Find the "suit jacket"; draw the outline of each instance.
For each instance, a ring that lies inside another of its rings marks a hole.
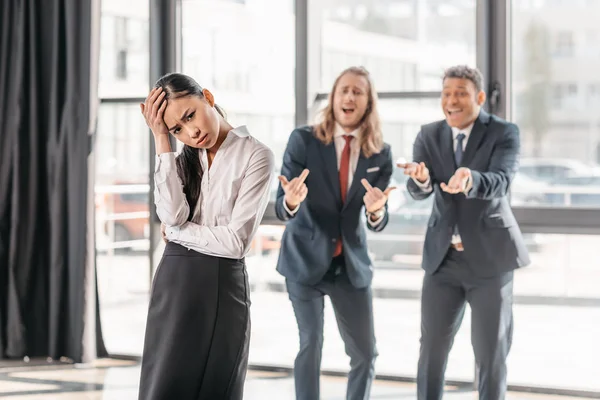
[[[278,218],[287,222],[282,238],[277,271],[291,281],[309,285],[313,285],[319,282],[330,267],[337,240],[341,236],[343,243],[346,271],[350,281],[357,288],[366,287],[371,283],[373,272],[372,263],[367,251],[365,224],[371,231],[382,231],[388,222],[387,204],[383,220],[374,228],[367,222],[361,222],[361,211],[364,207],[363,198],[366,192],[360,180],[366,178],[372,186],[385,190],[389,184],[393,167],[390,147],[386,144],[381,152],[366,158],[361,151],[351,185],[348,191],[346,201],[342,204],[335,146],[333,142],[326,146],[314,136],[312,127],[306,126],[294,130],[291,135],[284,155],[281,174],[290,180],[300,175],[303,169],[308,168],[310,172],[305,182],[309,193],[294,216],[290,216],[283,206],[284,192],[280,183],[278,190],[275,210]]]
[[[512,180],[518,169],[520,146],[519,131],[516,125],[489,114],[482,110],[471,131],[460,166],[455,165],[452,130],[445,120],[423,125],[414,143],[413,156],[414,162],[424,162],[429,169],[433,191],[427,194],[410,178],[407,183],[408,192],[417,200],[426,198],[431,195],[435,196],[424,245],[422,267],[428,273],[436,272],[450,247],[454,224],[457,224],[469,265],[475,274],[482,277],[489,277],[530,264],[529,256],[520,230],[511,209],[507,195]],[[468,194],[449,194],[441,190],[440,183],[449,181],[457,167],[466,167],[472,170],[472,187]]]

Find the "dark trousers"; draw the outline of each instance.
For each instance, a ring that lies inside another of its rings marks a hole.
[[[512,304],[513,300],[513,271],[506,272],[492,278],[478,278],[473,271],[475,266],[469,265],[463,253],[451,249],[440,268],[432,275],[426,274],[423,281],[421,311],[421,345],[417,381],[419,400],[437,400],[443,397],[444,376],[449,354],[455,335],[461,324],[467,301],[472,311],[471,332],[472,344],[478,369],[478,381],[479,399],[484,400],[500,400],[505,398],[507,373],[506,360],[511,346],[513,330]]]
[[[324,296],[328,295],[331,300],[340,333],[345,345],[346,354],[350,357],[351,369],[349,373],[346,398],[350,400],[369,399],[372,381],[374,377],[374,363],[377,356],[374,331],[371,287],[357,289],[351,285],[345,271],[343,255],[334,259],[328,272],[320,283],[309,286],[285,280],[289,296],[292,303],[299,329],[300,349],[294,364],[296,400],[318,400],[320,395],[320,373],[323,339],[324,311]]]
[[[168,243],[154,280],[149,307],[142,361],[139,400],[242,400],[247,368],[250,336],[249,289],[244,260],[234,260],[208,256],[189,250],[175,243]]]

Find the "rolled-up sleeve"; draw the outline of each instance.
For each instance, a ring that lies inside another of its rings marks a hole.
[[[190,211],[188,202],[184,193],[182,181],[177,173],[176,162],[176,153],[172,152],[168,152],[156,156],[156,161],[154,177],[155,186],[154,195],[154,201],[159,219],[165,224],[171,226],[178,226],[183,224],[187,221]]]

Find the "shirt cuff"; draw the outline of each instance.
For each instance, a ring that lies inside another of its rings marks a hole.
[[[192,249],[198,251],[202,251],[208,244],[207,240],[200,237],[194,235],[188,231],[189,226],[187,222],[186,224],[179,226],[167,226],[165,232],[167,241],[171,241],[179,244],[185,247],[189,250]]]
[[[180,233],[180,227],[176,226],[167,226],[165,230],[166,238],[171,241],[179,239]]]
[[[420,182],[416,179],[412,178],[416,185],[422,190],[426,192],[430,191],[432,190],[431,185],[431,180],[429,176],[428,179],[423,183]]]
[[[287,205],[284,198],[282,201],[283,201],[283,206],[285,210],[290,216],[294,216],[296,214],[299,209],[300,205],[299,204],[293,209],[295,210],[290,210]]]
[[[379,225],[383,220],[385,216],[385,213],[383,213],[381,217],[379,217],[376,221],[372,221],[369,215],[367,215],[367,220],[370,226],[375,227]]]

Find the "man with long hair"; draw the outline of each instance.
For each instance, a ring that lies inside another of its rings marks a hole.
[[[286,278],[286,286],[295,314],[299,330],[300,348],[294,367],[296,398],[300,400],[319,400],[321,359],[323,340],[324,295],[330,297],[351,367],[348,379],[347,399],[364,399],[369,397],[377,352],[375,342],[371,286],[373,267],[367,251],[366,234],[361,218],[364,208],[367,229],[377,232],[382,231],[388,222],[387,197],[392,188],[388,188],[393,168],[390,146],[383,142],[377,106],[377,95],[368,72],[364,68],[352,67],[342,72],[335,81],[319,124],[296,128],[290,136],[284,156],[276,203],[276,213],[279,219],[288,222],[282,238],[277,270]]]

